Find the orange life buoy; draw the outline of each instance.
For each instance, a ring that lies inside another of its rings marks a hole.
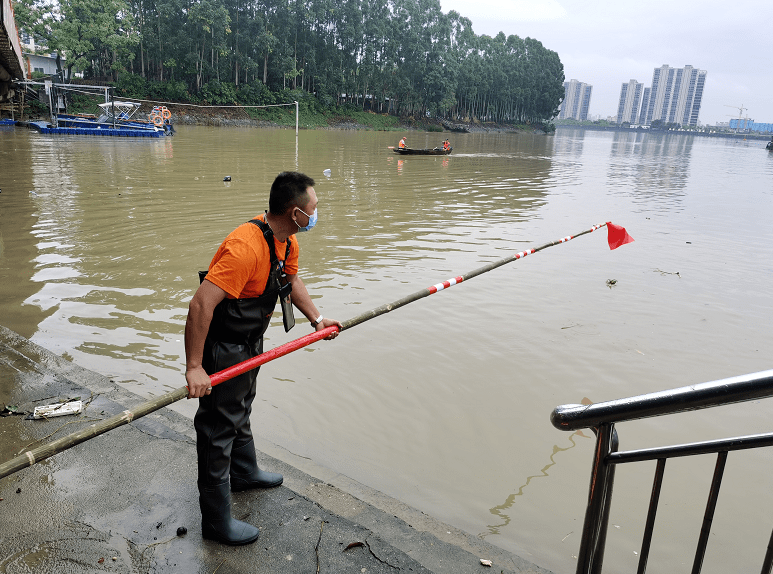
[[[163,107],[162,110],[162,115],[163,119],[167,119],[171,118],[171,111],[169,110],[165,107]]]
[[[161,115],[155,114],[152,119],[153,122],[155,126],[160,126],[162,125],[164,121]]]

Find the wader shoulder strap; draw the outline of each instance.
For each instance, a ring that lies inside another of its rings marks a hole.
[[[261,220],[256,218],[249,221],[251,223],[259,227],[261,230],[269,248],[272,268],[279,263],[275,252],[273,232],[268,224]],[[282,265],[283,266],[289,256],[292,239],[288,237],[289,238],[285,241],[286,249],[284,261]]]
[[[249,222],[258,226],[261,230],[269,248],[271,260],[271,268],[264,293],[270,293],[272,285],[272,278],[276,282],[280,302],[282,309],[283,320],[285,331],[288,332],[295,324],[292,304],[290,296],[292,289],[292,285],[288,280],[284,267],[290,252],[291,240],[289,237],[285,242],[286,250],[284,260],[281,264],[278,260],[275,252],[273,231],[267,223],[258,219],[254,219]]]

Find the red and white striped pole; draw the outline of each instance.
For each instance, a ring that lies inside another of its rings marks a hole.
[[[608,242],[612,250],[625,243],[634,241],[623,228],[609,222],[599,224],[577,234],[564,237],[558,240],[505,257],[475,270],[431,286],[394,302],[379,307],[343,322],[343,327],[342,331],[417,300],[436,293],[504,265],[523,258],[552,246],[564,243],[578,237],[592,232],[607,225],[609,232]],[[621,232],[624,236],[620,237]]]

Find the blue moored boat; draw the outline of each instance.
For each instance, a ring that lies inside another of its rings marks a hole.
[[[165,107],[157,106],[146,120],[134,117],[140,106],[137,102],[113,101],[100,104],[100,115],[84,114],[55,114],[55,124],[43,121],[29,122],[29,126],[44,134],[86,135],[128,137],[161,137],[173,135],[174,129],[171,120],[171,112]]]

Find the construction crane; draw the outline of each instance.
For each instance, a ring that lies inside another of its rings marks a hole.
[[[745,118],[746,121],[744,121],[744,113],[743,115],[744,110],[748,111],[748,108],[745,108],[742,103],[741,106],[724,105],[726,107],[731,107],[735,109],[738,109],[739,113],[737,118],[740,124],[736,127],[736,131],[739,129],[740,125],[743,125],[745,130],[748,123],[748,114]],[[728,115],[731,117],[735,117],[736,116]]]
[[[748,108],[745,108],[742,103],[741,106],[724,105],[726,106],[724,107],[731,107],[739,110],[739,114],[738,116],[740,120],[743,116],[743,112],[744,110],[748,111]]]

